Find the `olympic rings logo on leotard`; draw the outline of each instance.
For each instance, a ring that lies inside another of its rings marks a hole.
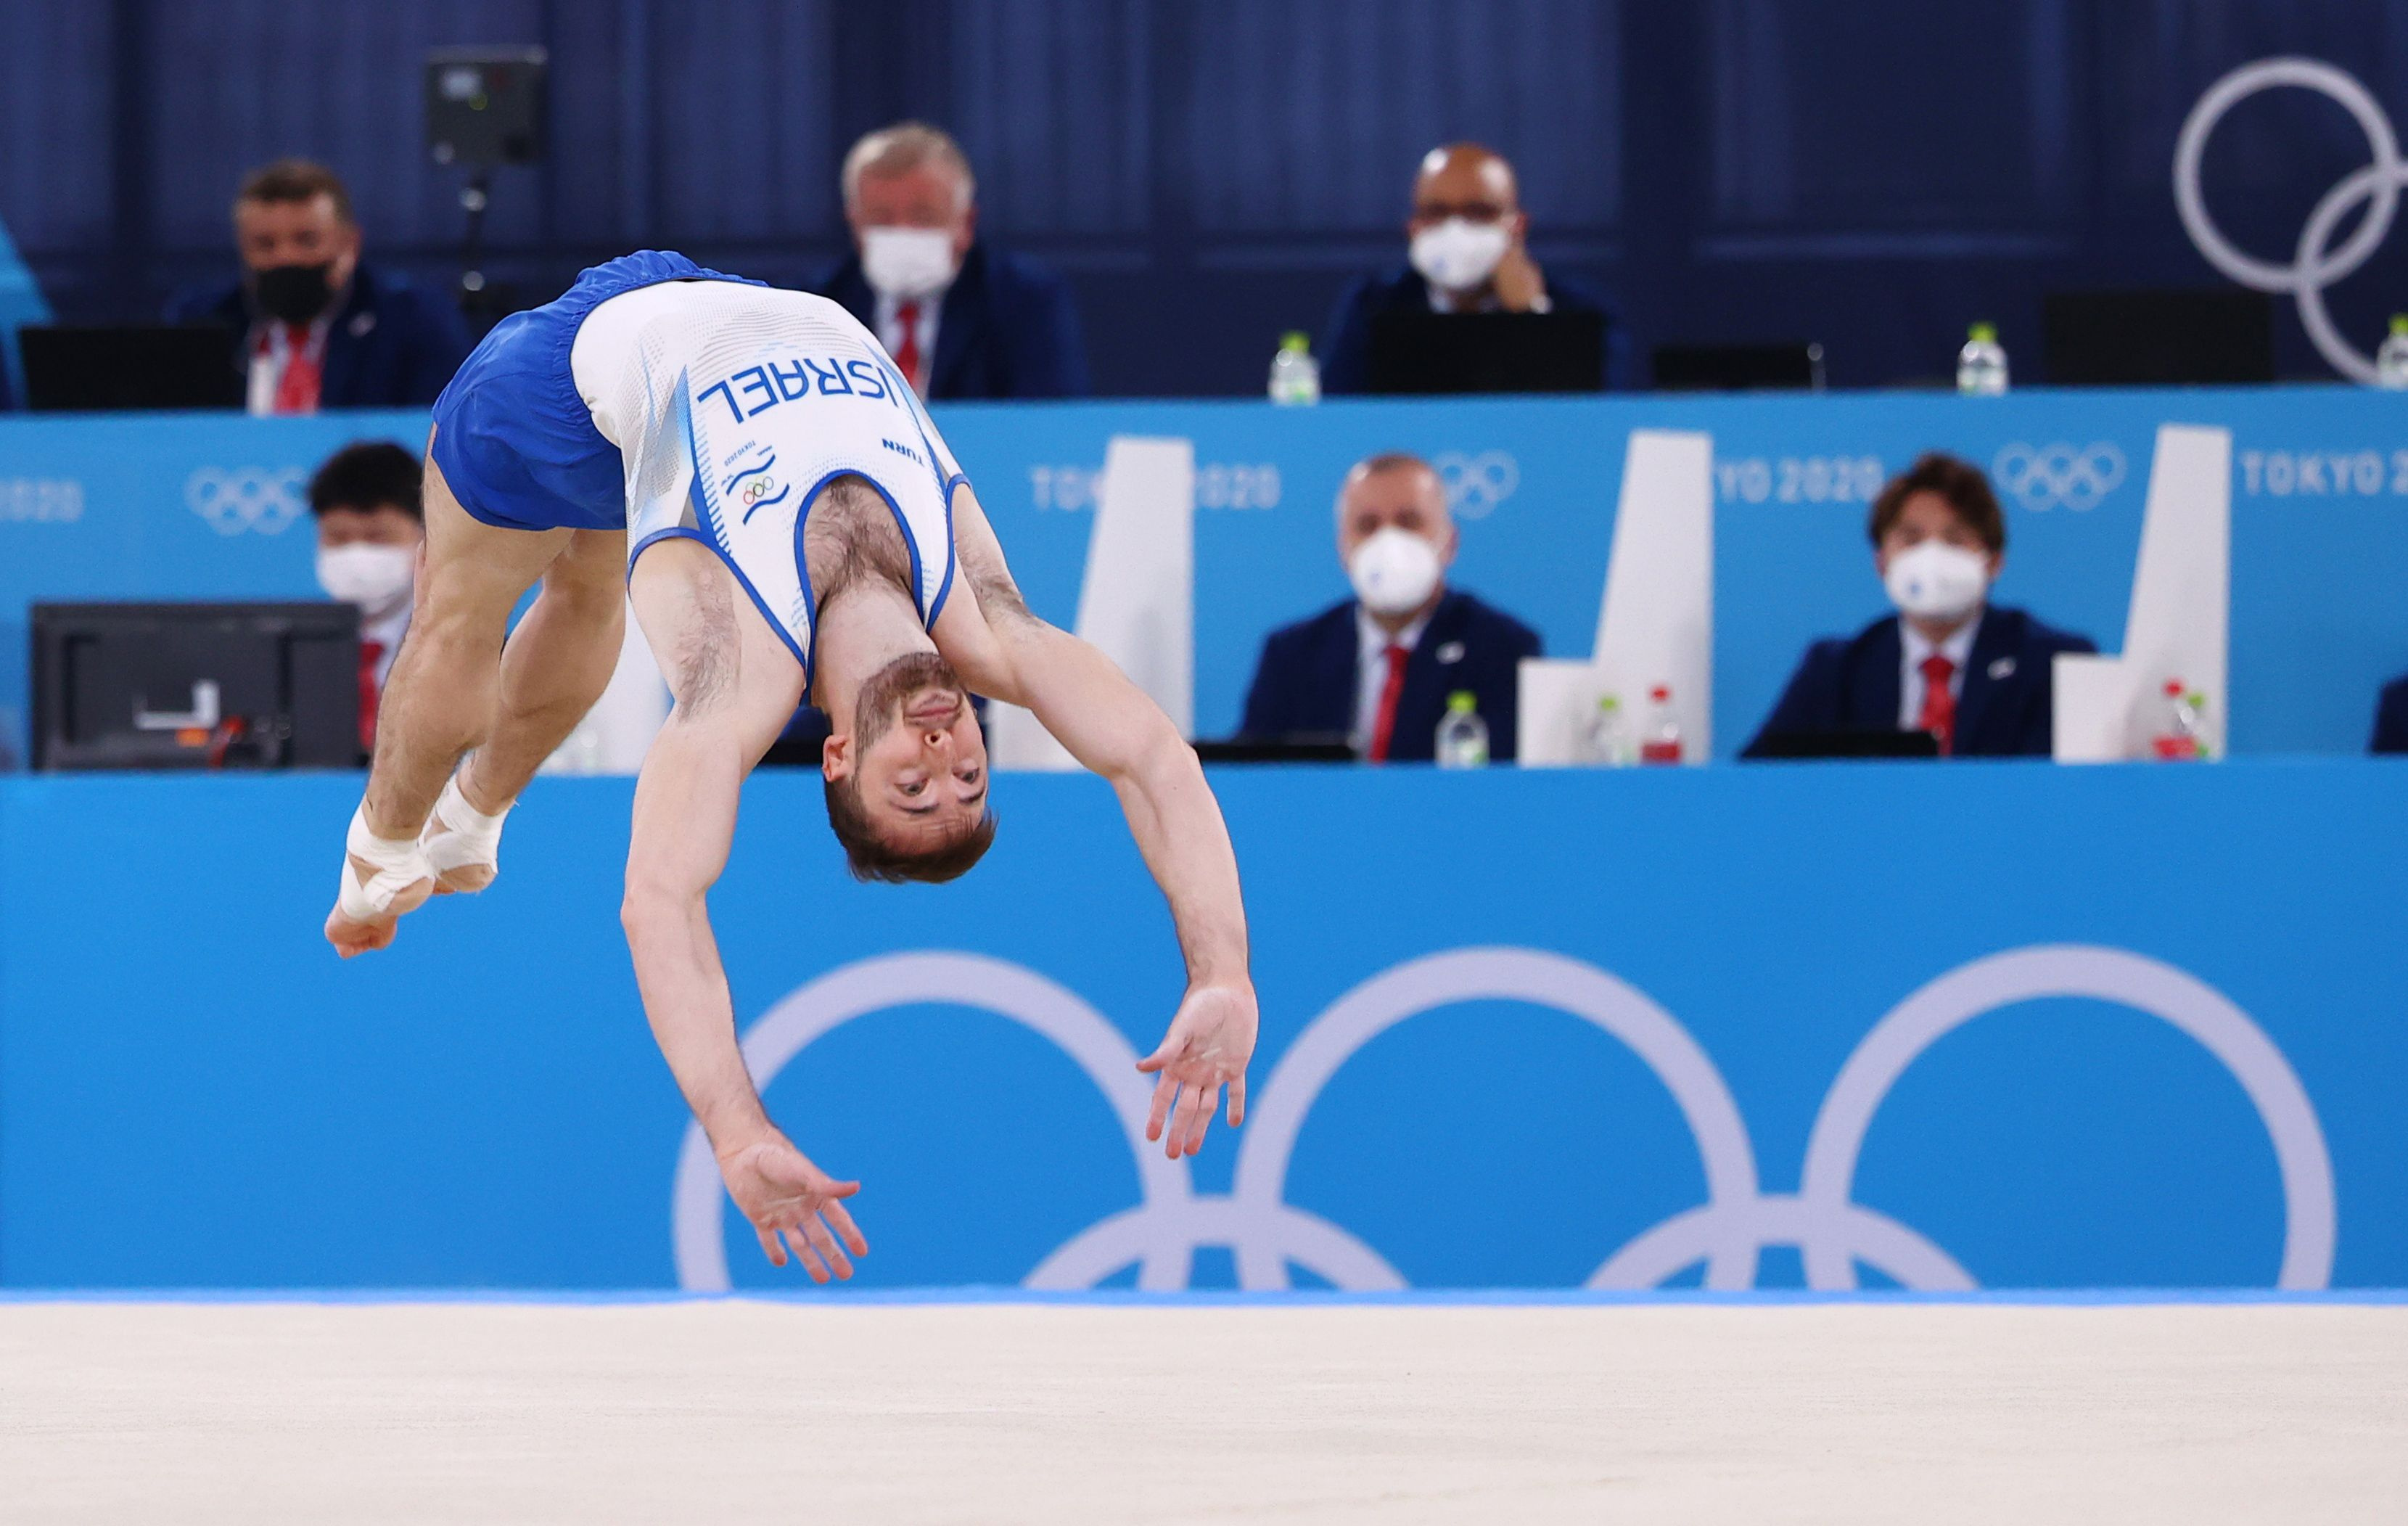
[[[1142,1202],[1098,1222],[1053,1251],[1024,1280],[1030,1288],[1085,1288],[1134,1263],[1140,1289],[1186,1288],[1196,1249],[1229,1246],[1242,1288],[1285,1288],[1293,1262],[1347,1291],[1402,1288],[1406,1282],[1388,1261],[1348,1230],[1284,1202],[1289,1159],[1311,1107],[1342,1064],[1384,1030],[1425,1012],[1466,1001],[1504,999],[1554,1009],[1594,1024],[1629,1048],[1670,1092],[1700,1153],[1708,1200],[1641,1232],[1608,1256],[1586,1280],[1591,1288],[1648,1288],[1701,1261],[1709,1289],[1750,1288],[1763,1248],[1797,1245],[1811,1288],[1852,1289],[1860,1262],[1915,1290],[1970,1290],[1974,1278],[1942,1247],[1914,1229],[1852,1201],[1858,1156],[1878,1108],[1913,1062],[1946,1034],[1987,1014],[2029,1001],[2070,996],[2114,1002],[2165,1021],[2208,1050],[2242,1086],[2273,1144],[2286,1206],[2279,1288],[2327,1287],[2335,1253],[2336,1206],[2329,1154],[2311,1101],[2286,1059],[2250,1017],[2222,994],[2181,970],[2119,948],[2041,944],[1976,959],[1916,990],[1873,1026],[1842,1067],[1812,1124],[1798,1193],[1762,1191],[1752,1143],[1733,1096],[1709,1056],[1675,1019],[1638,989],[1597,967],[1548,951],[1511,947],[1462,948],[1411,960],[1355,986],[1308,1025],[1268,1073],[1240,1137],[1232,1192],[1197,1192],[1185,1160],[1170,1160],[1143,1139],[1152,1085],[1134,1071],[1137,1054],[1116,1028],[1072,991],[1019,965],[981,955],[930,952],[885,956],[841,968],[788,994],[745,1033],[741,1050],[756,1085],[765,1088],[785,1064],[837,1026],[885,1009],[929,1001],[993,1012],[1049,1038],[1090,1077],[1120,1120],[1135,1159]],[[706,1292],[728,1289],[724,1190],[707,1137],[690,1124],[678,1163],[672,1200],[672,1247],[681,1288]]]
[[[1517,459],[1504,451],[1491,450],[1478,453],[1448,452],[1436,455],[1430,464],[1440,478],[1450,511],[1458,517],[1474,521],[1484,519],[1516,491],[1520,480]]]
[[[2243,286],[2294,296],[2303,326],[2321,353],[2341,374],[2366,383],[2375,381],[2375,365],[2342,337],[2326,310],[2325,292],[2334,282],[2361,268],[2388,234],[2408,173],[2392,123],[2376,98],[2353,75],[2320,60],[2285,55],[2244,64],[2217,80],[2196,103],[2180,130],[2172,171],[2174,194],[2183,224],[2198,250],[2215,267]],[[2309,89],[2331,99],[2353,115],[2367,140],[2373,161],[2338,180],[2318,201],[2304,223],[2289,264],[2269,263],[2243,252],[2227,239],[2205,208],[2200,165],[2208,138],[2226,113],[2241,101],[2263,91],[2286,87]],[[2367,203],[2367,213],[2339,250],[2327,249],[2336,228],[2361,201]]]
[[[2085,448],[2060,442],[2037,447],[2017,441],[2001,449],[1992,462],[1992,474],[1999,486],[2027,510],[2044,511],[2060,507],[2078,511],[2095,509],[2125,478],[2128,465],[2123,452],[2112,442],[2099,441]]]
[[[230,469],[201,468],[188,477],[183,494],[188,507],[221,535],[233,536],[249,531],[270,535],[280,534],[305,513],[304,473],[300,468],[268,468],[248,467]]]

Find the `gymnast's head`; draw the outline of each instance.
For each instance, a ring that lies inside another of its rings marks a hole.
[[[855,877],[864,881],[942,883],[965,874],[984,854],[994,838],[986,745],[965,687],[950,665],[932,650],[902,655],[865,681],[855,695],[849,729],[829,737],[822,767],[829,818]]]

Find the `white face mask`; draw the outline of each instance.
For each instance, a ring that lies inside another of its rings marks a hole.
[[[317,577],[322,587],[331,598],[358,606],[365,617],[372,619],[394,612],[408,600],[411,591],[417,548],[366,542],[354,542],[318,550],[316,557]]]
[[[1426,539],[1392,525],[1374,533],[1357,548],[1347,567],[1351,582],[1362,604],[1375,614],[1392,616],[1402,615],[1420,607],[1437,588],[1442,571],[1437,551]]]
[[[862,231],[862,259],[866,280],[878,293],[904,302],[926,296],[950,284],[956,273],[953,235],[946,230],[904,226],[871,226]]]
[[[1413,235],[1410,247],[1411,265],[1433,285],[1449,292],[1469,291],[1482,285],[1495,271],[1512,244],[1510,225],[1502,222],[1477,223],[1458,217],[1444,220]]]
[[[1961,619],[1982,607],[1989,582],[1989,560],[1981,554],[1932,539],[1889,557],[1884,583],[1897,607],[1907,615],[1946,621]]]

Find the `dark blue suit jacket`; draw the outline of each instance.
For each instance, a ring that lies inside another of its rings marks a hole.
[[[2386,685],[2381,692],[2371,751],[2376,754],[2408,754],[2408,677],[2402,677]]]
[[[1437,730],[1449,694],[1465,689],[1476,694],[1479,713],[1488,727],[1492,759],[1510,762],[1515,756],[1519,660],[1541,655],[1539,636],[1520,622],[1459,590],[1444,594],[1409,659],[1395,717],[1389,757],[1397,761],[1431,761]],[[1276,630],[1267,639],[1246,702],[1240,736],[1261,741],[1305,735],[1344,738],[1354,726],[1359,652],[1356,603],[1350,598],[1305,621]]]
[[[1327,394],[1360,394],[1368,387],[1368,361],[1373,318],[1386,312],[1432,312],[1427,281],[1407,263],[1383,274],[1359,276],[1342,292],[1322,333],[1317,356],[1323,391]],[[1548,274],[1543,279],[1555,312],[1598,312],[1606,318],[1605,382],[1609,389],[1627,386],[1627,338],[1616,314],[1601,295],[1572,281]]]
[[[1063,278],[1031,260],[974,241],[940,307],[935,356],[928,371],[930,400],[1085,396],[1091,386],[1073,295]],[[836,266],[812,290],[835,300],[875,332],[876,296],[855,254]]]
[[[449,300],[362,263],[356,267],[348,295],[328,330],[322,380],[322,409],[395,407],[432,404],[472,348],[458,309]],[[216,323],[236,333],[237,369],[248,369],[249,357],[240,348],[256,316],[242,282],[183,293],[168,303],[165,321],[178,324]]]
[[[2052,661],[2058,653],[2094,653],[2097,646],[2086,637],[2051,628],[2023,611],[1992,605],[1982,617],[1958,696],[1955,756],[2048,756],[2052,751],[2053,698]],[[1902,639],[1898,616],[1890,616],[1869,626],[1853,639],[1819,641],[1810,647],[1774,710],[1742,756],[1756,756],[1768,737],[1785,734],[1898,729],[1902,693]]]

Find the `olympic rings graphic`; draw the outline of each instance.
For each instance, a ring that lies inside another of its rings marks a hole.
[[[305,512],[303,490],[304,473],[298,467],[277,469],[248,467],[231,469],[205,468],[194,470],[186,481],[184,495],[188,507],[222,535],[236,536],[248,530],[268,535],[280,534]]]
[[[2353,76],[2330,64],[2303,57],[2286,56],[2258,60],[2220,78],[2197,102],[2180,130],[2173,166],[2173,190],[2181,219],[2195,246],[2215,267],[2242,285],[2295,297],[2303,325],[2321,353],[2341,374],[2366,383],[2375,381],[2375,366],[2339,334],[2325,306],[2325,289],[2362,266],[2388,234],[2408,173],[2392,123],[2372,94]],[[2242,100],[2263,91],[2286,87],[2310,89],[2340,104],[2358,122],[2372,152],[2372,162],[2341,180],[2321,197],[2303,226],[2291,263],[2281,265],[2257,259],[2229,243],[2206,209],[2200,169],[2207,140],[2225,114]],[[2368,203],[2366,214],[2349,238],[2337,251],[2326,248],[2339,222],[2362,201]]]
[[[1121,1121],[1139,1171],[1140,1204],[1108,1216],[1053,1251],[1025,1279],[1030,1288],[1084,1288],[1134,1263],[1144,1290],[1184,1288],[1197,1248],[1230,1246],[1242,1288],[1285,1288],[1293,1262],[1347,1291],[1403,1288],[1398,1271],[1353,1232],[1284,1202],[1289,1159],[1313,1102],[1344,1062],[1378,1035],[1421,1013],[1473,1000],[1510,1000],[1557,1010],[1598,1026],[1641,1058],[1671,1095],[1700,1154],[1708,1201],[1644,1231],[1610,1255],[1586,1280],[1591,1288],[1645,1288],[1702,1261],[1709,1289],[1750,1288],[1763,1248],[1799,1246],[1811,1288],[1852,1289],[1860,1262],[1915,1290],[1967,1290],[1977,1285],[1963,1266],[1919,1231],[1852,1201],[1856,1163],[1875,1113],[1912,1063],[1949,1032],[2001,1008],[2050,997],[2097,998],[2159,1018],[2200,1044],[2240,1083],[2273,1144],[2286,1205],[2279,1288],[2300,1290],[2329,1285],[2337,1232],[2330,1159],[2317,1116],[2295,1072],[2263,1031],[2230,1000],[2183,971],[2121,949],[2040,944],[1980,958],[1925,985],[1876,1023],[1843,1064],[1812,1124],[1798,1193],[1763,1192],[1746,1124],[1713,1061],[1678,1022],[1637,988],[1591,965],[1547,950],[1465,947],[1409,961],[1362,983],[1316,1017],[1278,1059],[1240,1135],[1231,1193],[1197,1193],[1185,1160],[1169,1160],[1143,1140],[1151,1087],[1134,1071],[1135,1050],[1111,1023],[1068,988],[1011,962],[968,954],[927,952],[880,957],[839,969],[790,993],[746,1032],[742,1054],[760,1087],[806,1047],[839,1025],[890,1007],[937,1001],[996,1013],[1048,1037],[1091,1078]],[[724,1292],[730,1285],[724,1236],[724,1194],[707,1137],[689,1125],[672,1187],[672,1242],[681,1288]]]
[[[1992,474],[1999,485],[2027,510],[2045,511],[2058,506],[2080,512],[2095,508],[2126,478],[2127,459],[2113,442],[2100,441],[2083,448],[2061,442],[2037,447],[2019,442],[2005,446],[1993,460]]]
[[[1491,450],[1478,453],[1448,452],[1438,454],[1430,464],[1439,475],[1451,511],[1462,519],[1484,520],[1517,490],[1519,480],[1518,461],[1504,451]]]

